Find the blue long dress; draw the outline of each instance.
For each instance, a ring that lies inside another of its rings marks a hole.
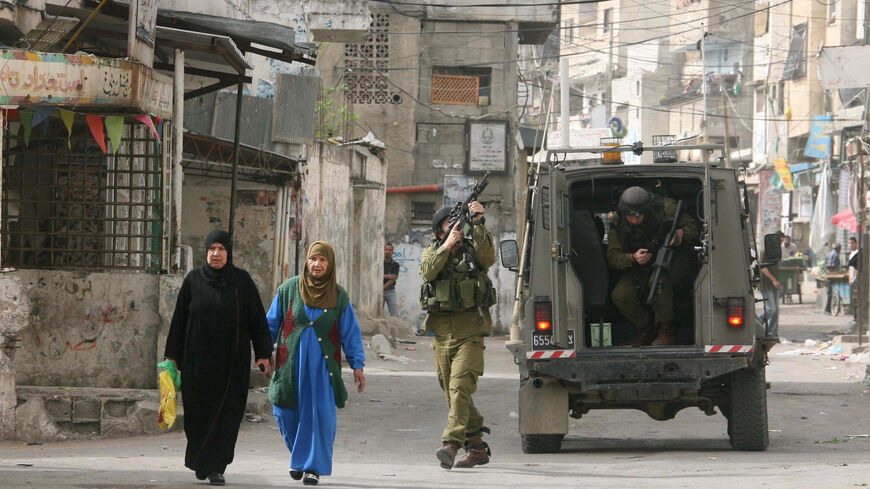
[[[332,470],[333,446],[336,433],[336,411],[334,395],[324,357],[313,328],[308,327],[301,335],[294,362],[297,391],[297,409],[283,408],[273,405],[273,414],[286,445],[291,452],[290,469],[322,475],[330,475]],[[359,324],[350,303],[339,318],[340,339],[347,361],[352,369],[364,369],[365,355]],[[277,341],[277,336],[285,317],[285,311],[281,310],[279,297],[276,295],[266,316],[273,342]],[[305,311],[310,321],[316,321],[323,313],[323,309],[315,309],[305,305]]]

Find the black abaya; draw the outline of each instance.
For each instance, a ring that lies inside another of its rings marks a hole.
[[[206,264],[190,272],[185,278],[178,297],[166,345],[165,356],[176,361],[181,372],[184,416],[184,428],[188,441],[184,466],[201,473],[223,472],[233,459],[234,448],[246,406],[251,360],[250,355],[251,343],[257,359],[271,357],[271,339],[259,293],[249,274],[244,270],[228,265],[221,270],[221,280],[215,282],[214,271]]]

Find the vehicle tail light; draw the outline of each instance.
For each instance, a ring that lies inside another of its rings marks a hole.
[[[728,306],[727,310],[728,316],[728,323],[731,328],[742,328],[744,325],[744,299],[740,298],[732,298],[728,300]]]
[[[538,331],[551,331],[552,302],[535,302],[535,326]]]

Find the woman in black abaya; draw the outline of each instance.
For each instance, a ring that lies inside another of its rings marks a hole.
[[[184,410],[184,428],[187,438],[185,466],[195,471],[197,479],[208,479],[212,485],[224,485],[224,470],[233,460],[234,448],[245,410],[249,385],[250,352],[252,343],[257,365],[265,375],[270,376],[272,343],[262,303],[255,284],[248,273],[232,265],[232,247],[228,233],[222,230],[214,230],[206,239],[207,263],[191,271],[185,278],[179,293],[166,344],[165,357],[174,361],[181,372],[182,401]]]

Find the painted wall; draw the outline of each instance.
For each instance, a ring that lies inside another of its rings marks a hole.
[[[153,388],[156,384],[156,369],[152,368],[160,319],[158,313],[158,275],[123,273],[82,273],[61,271],[19,270],[2,277],[2,287],[13,281],[20,283],[24,302],[30,302],[29,311],[19,310],[17,314],[26,314],[30,322],[18,333],[21,340],[14,362],[16,382],[23,385],[57,385],[85,387]]]
[[[277,186],[250,182],[238,182],[236,216],[233,249],[233,264],[250,272],[266,308],[274,295],[272,288],[272,269],[275,237]],[[193,248],[193,267],[204,265],[206,259],[205,238],[214,229],[228,229],[230,197],[230,180],[185,176],[184,189],[184,202],[182,216],[182,244]]]
[[[30,324],[30,316],[31,302],[24,282],[20,276],[15,273],[0,273],[0,439],[11,439],[15,433],[15,409],[17,405],[16,386],[13,364],[17,349],[20,331],[27,328]]]
[[[160,9],[173,10],[239,19],[245,19],[250,18],[251,6],[251,0],[160,0]]]

